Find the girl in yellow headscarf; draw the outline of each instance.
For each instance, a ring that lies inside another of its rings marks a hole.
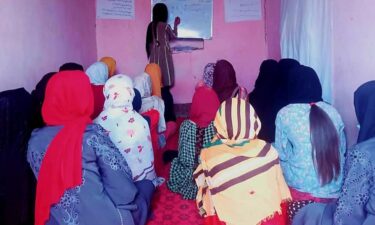
[[[257,115],[252,106],[246,101],[239,98],[233,98],[227,100],[222,103],[215,117],[214,124],[217,132],[216,136],[211,143],[206,149],[202,150],[200,157],[201,161],[194,174],[199,189],[197,196],[197,204],[201,214],[207,218],[218,215],[219,220],[229,225],[285,224],[284,216],[280,205],[290,199],[290,193],[283,176],[279,162],[278,154],[271,144],[257,138],[261,125]]]

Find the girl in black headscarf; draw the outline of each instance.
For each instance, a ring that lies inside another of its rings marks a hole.
[[[49,80],[56,72],[51,72],[46,74],[45,74],[41,80],[40,80],[31,94],[32,98],[32,112],[33,110],[32,116],[31,127],[32,129],[44,127],[46,125],[45,124],[42,118],[41,111],[42,105],[44,100],[46,87]]]
[[[293,221],[293,225],[322,225],[326,224],[355,225],[369,225],[375,224],[375,186],[374,182],[375,176],[375,108],[375,81],[370,81],[360,86],[354,93],[354,103],[356,114],[360,127],[357,144],[348,150],[344,171],[345,181],[338,201],[328,204],[311,204],[303,208],[296,216]]]
[[[258,135],[259,138],[266,141],[270,143],[274,142],[275,132],[275,122],[277,111],[273,110],[276,92],[279,84],[279,67],[278,62],[272,59],[268,59],[263,61],[260,67],[259,74],[255,84],[254,90],[249,94],[249,100],[251,104],[254,108],[258,115],[262,123],[262,127]]]
[[[318,76],[312,68],[304,66],[298,66],[289,73],[287,95],[289,104],[280,110],[277,115],[276,122],[276,127],[275,146],[279,153],[281,164],[285,178],[291,190],[292,197],[294,201],[304,201],[327,202],[337,198],[341,189],[343,178],[343,169],[344,157],[346,150],[346,141],[344,131],[344,125],[340,115],[336,109],[322,100],[322,88]],[[293,214],[294,210],[300,204],[292,205],[289,215]]]
[[[25,89],[20,88],[13,90],[5,91],[0,93],[0,122],[1,126],[0,133],[0,179],[1,183],[0,188],[0,224],[4,225],[25,224],[33,224],[33,215],[35,188],[35,179],[26,160],[27,143],[31,132],[30,122],[31,116],[31,96]]]

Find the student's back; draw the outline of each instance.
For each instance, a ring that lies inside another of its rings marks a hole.
[[[210,143],[215,134],[215,129],[212,122],[220,103],[216,94],[211,88],[204,86],[197,88],[192,100],[192,104],[188,119],[183,122],[180,127],[178,153],[178,157],[172,160],[170,174],[170,178],[167,184],[171,191],[181,194],[184,199],[195,199],[197,194],[198,189],[193,177],[193,173],[199,163],[199,155],[204,146]]]
[[[291,77],[288,84],[288,101],[292,103],[281,109],[277,115],[276,126],[275,146],[279,153],[282,166],[286,181],[292,189],[292,195],[295,200],[305,200],[319,198],[326,199],[337,198],[342,184],[342,171],[344,160],[344,155],[346,148],[343,122],[337,111],[330,105],[322,101],[322,89],[318,78],[314,70],[308,67],[300,66],[291,72]]]
[[[122,224],[133,224],[133,218],[132,211],[124,208],[139,207],[139,218],[134,218],[138,222],[144,224],[147,217],[149,200],[151,196],[146,196],[139,194],[136,185],[133,183],[130,170],[125,160],[110,140],[103,129],[98,125],[93,124],[87,127],[83,137],[82,156],[82,185],[66,191],[58,204],[52,207],[50,219],[47,224],[64,224],[67,222],[70,224]],[[62,127],[60,126],[47,126],[33,132],[32,136],[29,142],[28,156],[28,160],[36,177],[37,177],[48,147],[51,142]],[[142,184],[148,186],[151,194],[154,186],[150,182]]]
[[[369,225],[375,224],[375,186],[374,182],[375,178],[375,116],[375,81],[370,81],[360,86],[355,93],[354,100],[355,107],[358,121],[360,125],[360,129],[358,137],[358,144],[348,150],[347,157],[345,164],[345,180],[338,201],[328,204],[311,204],[301,209],[296,215],[293,221],[293,225]]]
[[[199,189],[197,197],[197,205],[201,214],[207,218],[217,215],[219,219],[227,224],[277,224],[282,225],[284,220],[281,210],[281,204],[291,198],[289,190],[286,184],[281,170],[277,151],[268,143],[256,138],[261,126],[261,124],[254,110],[247,101],[237,98],[233,98],[223,102],[220,107],[215,117],[214,124],[217,132],[216,137],[207,148],[201,152],[201,162],[194,174]]]
[[[98,125],[92,125],[89,117],[93,110],[93,97],[88,77],[82,71],[64,71],[56,74],[49,80],[46,91],[42,109],[43,119],[46,123],[45,127],[34,131],[29,141],[27,158],[37,179],[37,187],[35,221],[35,225],[50,224],[117,224],[144,224],[148,214],[148,207],[154,188],[152,182],[148,181],[133,183],[131,172],[125,160],[121,155],[119,151],[110,140],[105,130]]]

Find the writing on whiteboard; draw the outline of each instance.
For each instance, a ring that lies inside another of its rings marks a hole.
[[[97,0],[96,10],[97,14],[97,18],[102,19],[134,19],[135,15],[134,2],[134,0]]]
[[[199,38],[210,39],[212,36],[212,18],[213,4],[213,0],[151,0],[152,6],[159,2],[163,3],[167,5],[169,14],[169,18],[168,23],[173,27],[174,18],[177,16],[181,18],[181,23],[178,27],[178,37],[189,38]]]
[[[234,22],[250,20],[261,20],[262,18],[261,4],[261,0],[225,0],[225,21],[228,22]]]

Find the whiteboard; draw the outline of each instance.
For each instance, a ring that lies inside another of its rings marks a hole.
[[[151,12],[152,14],[152,9],[155,4],[160,2],[166,4],[168,8],[169,18],[168,22],[173,29],[174,19],[177,15],[181,18],[181,22],[178,28],[178,37],[185,38],[198,38],[211,39],[212,35],[213,0],[151,0],[152,7],[151,8]]]

